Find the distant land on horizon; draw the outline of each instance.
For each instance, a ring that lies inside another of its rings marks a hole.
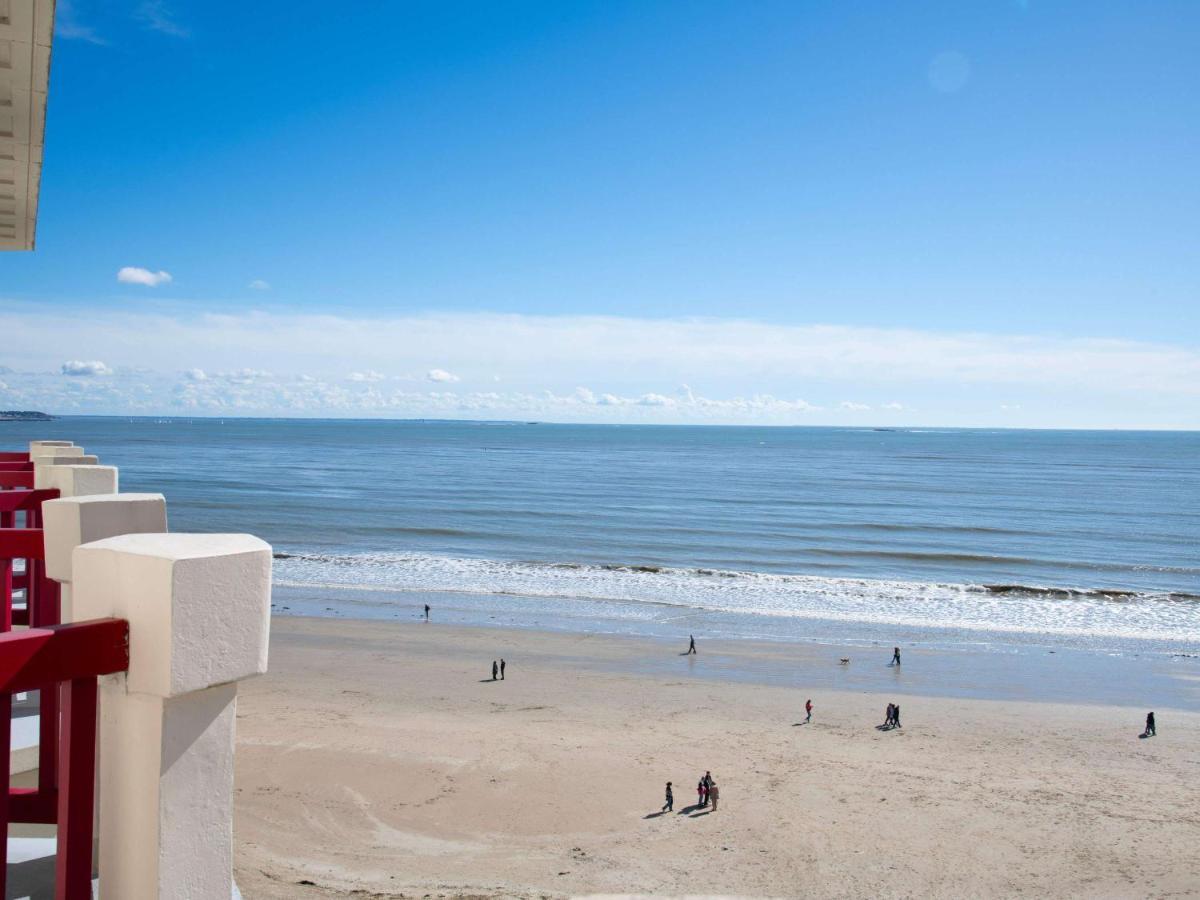
[[[40,411],[32,411],[0,410],[0,421],[53,421],[56,417]]]

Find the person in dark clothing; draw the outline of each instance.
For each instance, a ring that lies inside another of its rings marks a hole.
[[[813,705],[811,699],[807,699],[805,707],[806,711],[806,717],[805,722],[807,723],[811,721],[812,711]]]
[[[1145,733],[1148,736],[1156,736],[1156,728],[1155,715],[1152,711],[1147,714],[1146,720]]]
[[[672,782],[668,781],[666,784],[665,793],[665,803],[661,811],[673,811],[673,797]]]
[[[424,604],[424,616],[427,622],[429,621],[430,615],[430,607],[428,604]]]
[[[492,673],[492,680],[494,681],[498,679],[499,670],[497,662],[493,660]]]
[[[501,657],[500,664],[500,679],[504,680],[505,676],[505,672],[506,664],[505,660]]]
[[[901,656],[899,647],[894,647],[894,651],[892,660],[890,665],[897,666],[901,665]]]
[[[889,702],[886,707],[884,727],[889,728],[894,726],[894,705]]]
[[[698,654],[695,644],[694,636],[689,635],[689,648],[686,654]]]
[[[898,704],[893,706],[893,722],[895,727],[901,727],[900,712],[900,708]]]

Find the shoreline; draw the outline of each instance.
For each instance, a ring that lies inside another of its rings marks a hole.
[[[246,684],[239,699],[235,849],[236,878],[248,900],[369,895],[517,897],[611,894],[793,896],[801,889],[819,895],[1005,896],[1024,892],[1129,896],[1200,894],[1200,865],[1191,851],[1200,839],[1200,815],[1192,786],[1200,759],[1200,713],[1159,711],[1159,737],[1138,741],[1144,709],[903,695],[903,729],[878,731],[885,703],[900,697],[885,684],[841,690],[753,683],[725,678],[718,663],[726,649],[701,644],[691,677],[682,656],[667,657],[672,669],[650,673],[631,664],[657,643],[646,640],[409,623],[275,617],[269,674]],[[693,809],[695,778],[710,769],[722,789],[720,812]],[[667,779],[675,781],[676,815],[657,815]],[[490,681],[491,659],[508,660],[506,681]],[[914,680],[933,656],[904,657]],[[806,698],[815,703],[813,724],[801,725]]]
[[[701,666],[701,672],[721,679],[790,687],[800,678],[827,689],[897,689],[904,693],[967,698],[1139,706],[1156,703],[1160,707],[1200,711],[1200,648],[1182,641],[1174,654],[1155,646],[1149,652],[1130,648],[1119,651],[1078,641],[1010,643],[1004,633],[935,632],[901,626],[807,620],[798,631],[775,635],[763,632],[773,621],[751,623],[755,631],[712,638],[705,633],[713,624],[713,617],[674,610],[667,621],[607,618],[595,603],[579,603],[577,615],[563,615],[561,606],[537,598],[485,595],[462,596],[445,592],[370,592],[365,602],[360,593],[325,587],[276,586],[272,611],[279,617],[396,623],[417,623],[422,603],[433,605],[434,624],[447,627],[555,635],[583,635],[649,643],[642,652],[630,655],[629,666],[645,674],[670,673],[671,649],[692,634],[722,660],[720,668]],[[894,644],[929,660],[924,667],[908,667],[909,676],[880,683],[864,675],[878,672],[880,660],[886,664]],[[850,657],[850,668],[831,667],[830,661]]]

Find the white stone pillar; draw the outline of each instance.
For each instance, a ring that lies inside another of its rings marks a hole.
[[[36,448],[31,448],[30,453],[30,460],[36,462],[41,459],[53,457],[62,458],[70,458],[83,456],[86,453],[83,447],[73,445],[65,446],[48,446],[44,445]]]
[[[34,480],[35,488],[42,489],[57,488],[60,492],[60,497],[72,497],[102,494],[115,494],[118,490],[118,471],[116,467],[95,465],[35,465]]]
[[[107,494],[65,498],[47,501],[42,504],[46,568],[47,576],[61,585],[61,621],[66,624],[75,620],[71,587],[73,582],[72,564],[73,551],[79,545],[123,534],[162,533],[167,531],[166,503],[162,494]]]
[[[250,535],[137,534],[114,537],[77,547],[73,555],[74,600],[79,619],[114,616],[130,621],[129,672],[101,679],[99,880],[101,900],[225,900],[232,895],[232,850],[233,776],[236,681],[266,672],[269,626],[271,547]]]
[[[80,455],[70,456],[44,455],[30,458],[36,468],[40,466],[53,465],[98,465],[98,456],[86,454]]]
[[[56,448],[71,447],[75,445],[70,441],[29,441],[29,451],[31,458],[35,455],[40,455],[42,448]]]

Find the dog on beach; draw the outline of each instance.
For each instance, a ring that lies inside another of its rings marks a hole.
[[[850,661],[850,657],[844,657],[839,659],[839,665],[848,665]]]

